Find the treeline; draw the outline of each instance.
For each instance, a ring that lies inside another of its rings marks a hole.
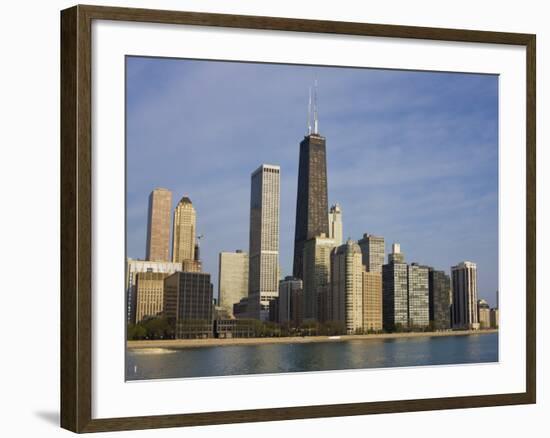
[[[175,336],[175,329],[174,324],[164,317],[151,317],[143,320],[136,324],[128,324],[127,329],[127,339],[130,340],[155,339],[173,339]]]
[[[290,322],[280,323],[250,319],[237,320],[239,325],[237,332],[247,331],[253,337],[280,337],[303,336],[338,336],[347,334],[344,323],[340,321],[330,321],[323,323],[308,321],[298,324]],[[161,316],[147,318],[136,324],[128,324],[127,329],[127,340],[138,340],[175,339],[175,322]],[[391,330],[376,331],[359,329],[354,334],[358,335],[365,334],[390,333],[423,332],[436,331],[432,323],[427,327],[405,327],[397,323]],[[191,329],[195,326],[209,324],[205,321],[188,321],[182,326]],[[211,329],[214,330],[214,324]]]

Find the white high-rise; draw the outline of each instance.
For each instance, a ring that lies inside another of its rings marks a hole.
[[[328,219],[329,227],[329,238],[333,240],[336,246],[342,245],[343,241],[343,234],[342,213],[341,206],[337,203],[330,207]]]
[[[263,164],[251,174],[251,182],[250,227],[249,252],[249,266],[248,313],[249,317],[263,320],[267,320],[269,316],[269,302],[278,296],[279,276],[279,221],[280,199],[280,166]]]
[[[451,267],[452,295],[452,308],[451,312],[453,328],[470,329],[479,329],[477,305],[477,267],[474,262],[464,261],[455,266]]]

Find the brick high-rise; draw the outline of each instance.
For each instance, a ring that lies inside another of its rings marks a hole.
[[[163,188],[157,188],[151,192],[149,199],[147,235],[146,254],[146,260],[151,261],[162,261],[166,262],[170,260],[169,255],[170,233],[170,224],[171,220],[170,216],[172,205],[172,192]]]

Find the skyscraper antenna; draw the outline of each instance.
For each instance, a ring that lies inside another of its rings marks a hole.
[[[307,124],[307,135],[311,135],[312,131],[311,119],[312,105],[312,88],[310,85],[309,90],[309,100],[308,105]]]
[[[317,97],[317,88],[318,82],[317,84],[317,79],[314,80],[313,102],[313,113],[314,121],[313,134],[317,135],[319,134],[318,125],[318,118]]]

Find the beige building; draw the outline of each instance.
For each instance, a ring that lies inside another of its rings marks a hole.
[[[329,233],[328,238],[334,240],[335,245],[338,246],[342,245],[343,241],[343,229],[342,212],[341,208],[339,204],[336,204],[330,207],[328,220],[329,228]]]
[[[248,296],[248,275],[249,263],[248,254],[240,250],[233,252],[219,252],[218,288],[219,306],[233,315],[233,305],[240,302],[241,299]]]
[[[180,263],[186,260],[195,260],[196,219],[196,212],[190,199],[185,195],[179,202],[174,211],[173,236],[173,245],[172,262]]]
[[[346,243],[333,250],[331,256],[331,274],[332,314],[333,320],[339,321],[343,323],[348,334],[353,334],[363,329],[363,274],[362,255],[358,244],[350,239]]]
[[[151,192],[149,198],[147,236],[146,253],[146,260],[155,261],[169,261],[170,227],[170,215],[172,207],[172,192],[163,188],[157,188]]]
[[[480,329],[488,329],[491,327],[491,323],[490,314],[491,310],[489,305],[485,299],[479,299],[477,303],[478,319]]]
[[[383,329],[382,306],[382,273],[363,271],[363,331],[380,331]]]
[[[136,315],[135,322],[137,323],[141,321],[146,317],[152,317],[156,316],[163,311],[164,280],[168,274],[167,273],[153,272],[140,272],[136,274]]]
[[[141,260],[127,258],[126,275],[126,285],[127,307],[127,323],[134,323],[136,320],[136,313],[137,309],[136,304],[137,298],[136,279],[137,273],[153,272],[171,274],[182,269],[182,264],[180,263]]]
[[[330,285],[330,255],[335,246],[335,241],[323,233],[319,236],[306,241],[304,245],[303,256],[303,316],[305,321],[320,321],[331,320],[327,317],[328,297]]]
[[[385,255],[385,244],[384,237],[371,235],[372,234],[364,234],[362,239],[358,241],[360,247],[362,252],[362,262],[368,272],[382,273],[382,267],[384,263]]]
[[[182,271],[185,272],[202,272],[202,264],[200,260],[183,260],[182,263]]]
[[[498,329],[499,327],[499,309],[497,308],[492,308],[494,309],[490,309],[490,327],[494,329]]]
[[[280,166],[263,164],[251,174],[250,232],[249,239],[249,278],[248,313],[251,318],[267,321],[269,317],[269,306],[271,301],[278,297],[279,277],[279,244],[280,190]]]

